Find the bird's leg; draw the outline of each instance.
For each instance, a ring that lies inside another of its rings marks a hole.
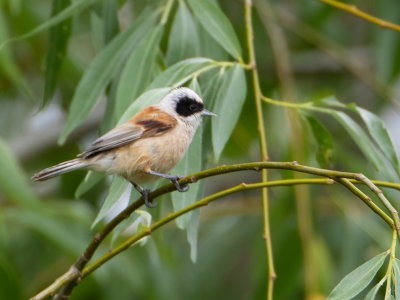
[[[189,186],[186,184],[183,186],[182,187],[178,181],[184,177],[178,176],[173,176],[156,172],[150,170],[146,173],[153,175],[161,177],[169,180],[175,185],[176,189],[180,192],[186,192],[189,190]]]
[[[145,204],[148,208],[154,208],[158,205],[152,203],[152,200],[149,200],[149,193],[152,191],[149,189],[144,189],[137,184],[133,182],[131,182],[135,189],[143,196]]]

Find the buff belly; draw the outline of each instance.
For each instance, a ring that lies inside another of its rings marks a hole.
[[[160,177],[145,173],[150,170],[158,173],[167,174],[183,157],[190,143],[191,139],[185,138],[184,135],[174,134],[166,134],[160,136],[142,139],[108,152],[103,153],[95,157],[92,165],[90,169],[111,174],[116,174],[123,177],[132,182],[139,184],[145,183],[160,179]]]

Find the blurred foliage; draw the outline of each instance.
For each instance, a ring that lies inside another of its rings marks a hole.
[[[42,168],[72,158],[98,136],[146,106],[156,102],[173,85],[187,85],[202,94],[206,107],[220,115],[213,123],[206,121],[185,158],[174,171],[185,175],[216,165],[260,160],[252,81],[244,63],[248,59],[242,1],[214,0],[201,1],[63,0],[43,1],[0,0],[0,43],[15,37],[24,37],[3,45],[0,53],[0,299],[26,299],[44,288],[65,271],[80,255],[104,220],[91,230],[92,224],[107,217],[104,202],[112,208],[124,192],[116,180],[112,183],[116,192],[108,195],[110,178],[77,171],[47,182],[35,184],[29,182],[29,177]],[[298,160],[301,164],[363,173],[370,178],[399,181],[398,158],[383,123],[399,149],[400,33],[385,29],[313,0],[255,1],[253,15],[257,64],[263,94],[273,99],[310,101],[324,111],[310,110],[296,115],[298,122],[281,106],[263,104],[270,161]],[[80,283],[72,295],[71,299],[266,299],[267,269],[260,192],[254,191],[228,197],[201,209],[200,218],[195,213],[178,221],[179,228],[194,227],[186,232],[169,225],[152,234],[145,246],[135,246],[113,259]],[[298,194],[290,187],[270,189],[272,242],[277,275],[274,291],[275,299],[323,299],[344,276],[371,258],[383,263],[381,253],[390,247],[391,233],[386,224],[356,198],[339,186],[309,186],[309,237],[306,247],[300,229],[304,225],[294,201]],[[158,207],[149,211],[155,220],[203,196],[245,182],[260,182],[259,174],[243,172],[215,177],[196,188],[192,186],[190,195],[173,193],[171,197],[163,197]],[[388,21],[400,23],[400,3],[394,0],[351,1],[360,8]],[[274,52],[271,23],[280,29],[287,44],[289,61],[288,73],[279,73],[279,66],[285,58],[283,52]],[[269,171],[270,179],[293,178],[292,172]],[[313,276],[311,290],[304,275],[311,267]],[[292,99],[285,98],[288,81],[292,84]],[[103,254],[112,246],[107,240],[98,251]],[[386,190],[392,201],[399,196]],[[312,263],[304,259],[310,251]],[[173,3],[169,12],[164,6]]]

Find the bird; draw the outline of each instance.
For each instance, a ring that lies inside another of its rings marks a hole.
[[[79,154],[76,158],[45,169],[33,175],[32,181],[43,181],[65,173],[80,169],[84,169],[109,174],[115,174],[128,180],[143,197],[146,207],[156,207],[149,199],[149,194],[152,190],[142,188],[140,184],[151,182],[161,178],[169,179],[180,193],[188,191],[188,186],[181,186],[178,181],[182,177],[167,174],[183,157],[188,148],[197,129],[201,122],[203,116],[216,116],[216,114],[204,108],[203,101],[197,93],[186,87],[180,87],[172,90],[156,104],[145,108],[140,111],[125,123],[113,129],[96,139],[88,149]]]

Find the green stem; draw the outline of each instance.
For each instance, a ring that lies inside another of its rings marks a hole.
[[[257,118],[257,125],[259,137],[261,157],[262,161],[267,161],[268,159],[267,145],[265,132],[263,115],[261,99],[262,99],[262,95],[260,86],[258,73],[256,65],[256,60],[253,39],[254,41],[254,35],[252,21],[252,0],[245,0],[245,16],[246,38],[249,57],[249,64],[252,68],[251,71],[252,75],[255,103]],[[273,258],[272,240],[271,237],[270,226],[269,207],[268,192],[266,188],[262,188],[262,202],[264,226],[264,231],[263,236],[265,240],[268,263],[268,274],[269,272],[267,287],[267,299],[272,300],[273,296],[273,288],[276,275]],[[267,169],[262,169],[262,182],[264,183],[268,181]]]
[[[262,96],[262,100],[266,103],[278,106],[282,106],[283,107],[299,109],[304,108],[309,108],[313,106],[313,104],[312,102],[300,103],[296,103],[284,101],[276,100],[269,98],[265,96]]]
[[[385,276],[387,279],[387,284],[386,288],[385,299],[389,299],[390,298],[391,284],[391,278],[393,270],[393,261],[396,259],[395,254],[397,235],[397,234],[396,230],[393,230],[393,235],[392,242],[390,250],[390,256],[387,271]]]
[[[373,23],[383,28],[389,29],[395,31],[400,32],[400,25],[395,24],[366,13],[357,8],[355,5],[351,5],[343,3],[338,1],[332,0],[316,0],[318,1],[329,5],[335,7],[339,9],[347,12],[367,21],[371,23]]]
[[[352,183],[346,178],[338,178],[337,181],[342,184],[349,189],[352,193],[358,197],[368,206],[383,219],[390,226],[394,229],[394,221],[376,205],[369,196],[368,196],[360,190]]]
[[[191,73],[179,81],[172,84],[173,87],[178,87],[182,85],[186,82],[190,80],[195,77],[197,77],[203,73],[207,72],[217,67],[223,68],[232,67],[234,64],[234,62],[224,61],[214,61],[210,60],[210,64]]]
[[[161,25],[165,25],[168,19],[170,12],[171,11],[174,0],[167,0],[167,2],[164,9],[163,15],[162,15],[160,23]]]

